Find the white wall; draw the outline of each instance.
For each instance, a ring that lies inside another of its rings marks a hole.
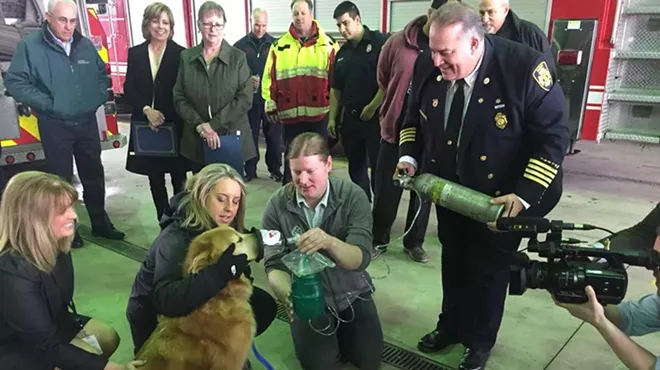
[[[292,13],[289,7],[291,1],[285,0],[250,0],[251,5],[250,12],[257,8],[265,9],[268,13],[268,32],[277,37],[287,32],[292,21]],[[326,28],[328,27],[324,26],[322,27]]]
[[[124,2],[128,8],[128,17],[130,21],[129,27],[131,31],[131,46],[135,46],[145,41],[142,35],[141,27],[143,12],[148,5],[154,2],[154,0],[132,0]],[[189,46],[186,43],[185,27],[182,1],[176,0],[165,0],[164,2],[172,11],[175,23],[173,40],[184,47]]]
[[[372,30],[381,30],[382,8],[382,0],[351,0],[355,3],[361,14],[362,23]],[[335,9],[342,0],[315,0],[315,14],[325,31],[335,35],[339,35],[335,19],[332,17]]]
[[[242,0],[214,0],[225,9],[227,21],[224,31],[225,40],[231,44],[233,44],[246,35],[246,21],[245,2]],[[198,31],[197,24],[197,14],[199,9],[204,2],[204,0],[191,0],[193,4],[194,14],[192,15],[194,28],[194,39],[196,44],[201,42],[201,35]]]

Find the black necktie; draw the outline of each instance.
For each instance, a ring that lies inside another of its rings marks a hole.
[[[455,179],[457,173],[456,162],[458,139],[462,124],[463,112],[465,103],[464,90],[465,81],[461,79],[455,82],[456,86],[456,90],[453,96],[448,118],[444,133],[441,155],[441,176],[445,176],[449,180]]]

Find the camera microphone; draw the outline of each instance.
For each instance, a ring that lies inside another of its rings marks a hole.
[[[551,221],[545,218],[527,217],[499,217],[496,222],[496,228],[500,231],[545,233],[553,229],[556,230],[593,230],[597,228],[595,226],[587,224],[569,223],[558,221]]]

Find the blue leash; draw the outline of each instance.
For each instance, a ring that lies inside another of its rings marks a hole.
[[[267,370],[274,370],[274,369],[270,363],[259,353],[254,342],[253,341],[252,348],[253,352],[256,357]]]

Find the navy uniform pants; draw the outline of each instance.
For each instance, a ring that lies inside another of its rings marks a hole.
[[[73,160],[75,159],[78,175],[83,187],[83,199],[89,215],[93,228],[104,227],[110,222],[105,211],[105,187],[104,170],[101,159],[101,147],[97,122],[95,112],[73,120],[63,120],[42,116],[38,120],[38,126],[49,172],[58,176],[71,183],[73,175]]]
[[[479,350],[492,350],[501,324],[513,260],[512,253],[517,252],[522,237],[506,233],[493,233],[485,225],[442,207],[436,206],[438,221],[438,235],[442,248],[442,259],[441,264],[443,293],[442,312],[436,325],[436,330],[445,332],[453,336],[468,348]],[[541,205],[521,213],[520,217],[544,217],[559,201],[562,192],[561,185],[548,190]],[[555,179],[560,185],[564,177],[560,171]]]
[[[266,147],[265,160],[269,173],[279,174],[282,162],[282,150],[281,146],[282,138],[282,124],[278,122],[274,123],[269,122],[264,110],[264,104],[254,104],[248,114],[252,135],[256,150],[256,156],[245,163],[245,169],[246,175],[252,177],[256,176],[257,163],[260,161],[259,142],[259,136],[261,130],[263,132],[266,143]]]
[[[396,218],[399,204],[403,193],[403,189],[394,185],[393,177],[399,158],[398,143],[390,143],[382,139],[378,155],[376,173],[371,175],[375,177],[374,199],[372,212],[373,218],[373,245],[387,245],[390,241],[390,235],[392,226]],[[404,247],[408,249],[422,247],[428,224],[431,208],[429,202],[421,202],[414,192],[411,192],[406,221],[405,230],[409,229],[421,203],[421,208],[412,228],[408,234],[404,236],[403,243]]]
[[[371,202],[372,198],[372,190],[375,190],[375,183],[378,155],[380,143],[380,129],[378,111],[370,121],[362,121],[359,117],[362,109],[357,109],[345,108],[343,112],[339,134],[341,138],[343,148],[348,161],[348,169],[351,180],[362,188]],[[368,168],[371,168],[371,180],[369,175]]]

